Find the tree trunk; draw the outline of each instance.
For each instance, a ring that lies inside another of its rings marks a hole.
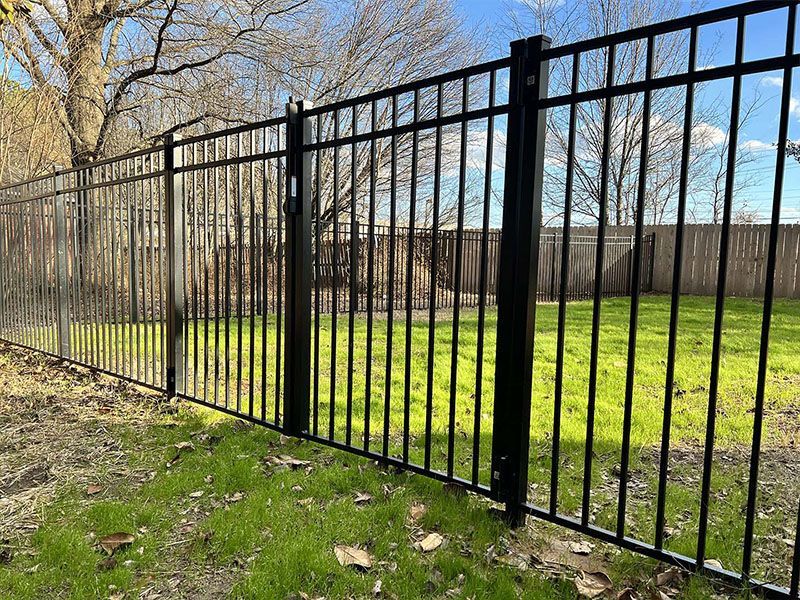
[[[79,15],[74,21],[76,25],[74,32],[66,40],[68,50],[69,64],[67,70],[67,92],[65,98],[65,107],[66,117],[71,130],[69,134],[73,166],[81,166],[97,158],[100,150],[97,146],[105,110],[104,85],[104,72],[102,50],[103,35],[106,25],[106,19],[98,16],[92,7],[86,0],[80,0],[72,7]]]
[[[67,77],[67,92],[65,98],[65,113],[68,124],[72,166],[79,167],[94,161],[98,155],[97,145],[104,116],[105,106],[102,49],[103,32],[105,27],[104,20],[96,15],[92,6],[84,0],[79,0],[72,8],[77,14],[74,31],[66,39],[69,61],[66,71]],[[92,194],[89,190],[80,190],[75,195],[74,217],[77,230],[76,260],[78,277],[92,289],[96,286],[96,274],[87,271],[88,254],[93,246],[95,234]],[[91,184],[88,171],[78,171],[76,183],[82,186]]]

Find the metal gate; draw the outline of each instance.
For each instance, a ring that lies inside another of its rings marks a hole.
[[[69,360],[281,431],[464,487],[504,503],[512,525],[531,515],[660,560],[742,584],[776,597],[798,598],[800,550],[795,543],[789,588],[751,578],[770,327],[785,155],[777,150],[741,566],[737,572],[706,562],[726,279],[743,76],[779,70],[783,77],[777,148],[787,146],[793,71],[800,63],[795,47],[796,0],[747,3],[551,49],[544,35],[513,42],[509,57],[322,106],[290,101],[285,117],[186,139],[168,136],[163,145],[0,189],[0,332],[4,340]],[[691,557],[669,550],[664,536],[675,376],[682,257],[696,84],[723,79],[732,80],[731,114],[696,549]],[[630,537],[627,515],[631,462],[631,435],[640,298],[654,246],[643,230],[652,94],[675,86],[686,90],[657,490],[653,541]],[[615,528],[600,528],[591,518],[601,314],[607,274],[606,237],[613,102],[635,93],[643,96],[642,132],[632,252],[621,268],[631,298]],[[578,106],[591,101],[603,103],[598,230],[592,245],[595,272],[582,283],[592,288],[591,340],[580,516],[565,514],[559,499],[568,287]],[[530,449],[534,362],[537,299],[558,300],[557,332],[547,506],[539,506],[530,499],[529,475],[539,469]],[[563,230],[540,257],[547,114],[556,108],[568,111]],[[744,60],[747,16],[774,10],[786,10],[785,53],[772,59]],[[699,28],[733,20],[737,33],[733,64],[701,69],[697,62]],[[685,34],[689,47],[685,72],[657,74],[653,51],[658,35]],[[647,59],[640,81],[618,83],[615,77],[615,51],[632,42],[645,43]],[[581,56],[598,51],[606,54],[606,84],[596,89],[580,88]],[[571,60],[572,88],[548,97],[548,76],[553,62]],[[490,259],[489,239],[501,227],[499,268]],[[465,288],[465,246],[469,247],[470,288]],[[389,245],[376,249],[377,229]]]

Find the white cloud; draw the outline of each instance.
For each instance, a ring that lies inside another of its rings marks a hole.
[[[755,151],[767,150],[772,149],[775,147],[772,143],[764,142],[760,140],[747,140],[740,145],[740,147],[748,150]]]
[[[783,83],[783,76],[767,76],[762,78],[761,83],[763,85],[771,87],[781,87]]]
[[[487,157],[487,141],[488,129],[475,129],[469,128],[467,136],[466,159],[466,168],[481,172],[485,172]],[[460,145],[461,141],[460,130],[450,129],[443,132],[443,154],[441,172],[443,177],[456,177],[460,171]],[[493,134],[491,172],[503,171],[505,163],[506,141],[506,134],[496,124]]]
[[[698,124],[693,128],[692,135],[693,143],[703,148],[708,148],[722,144],[726,141],[727,135],[724,131],[717,127],[708,123],[703,122]]]
[[[487,156],[486,149],[488,132],[486,129],[469,131],[467,138],[467,167],[477,169],[485,169]],[[503,170],[505,164],[506,134],[496,126],[493,133],[492,164],[492,171],[498,171]]]
[[[789,113],[799,119],[800,119],[800,102],[796,97],[791,97],[789,105]]]

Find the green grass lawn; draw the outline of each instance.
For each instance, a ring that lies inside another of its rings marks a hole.
[[[761,318],[760,302],[730,298],[726,303],[717,417],[715,462],[711,504],[708,555],[732,569],[739,570],[750,446]],[[763,482],[756,543],[758,575],[788,584],[788,567],[767,559],[783,552],[782,540],[794,522],[794,500],[800,493],[800,476],[786,477],[787,471],[797,474],[796,461],[787,467],[779,458],[798,443],[800,380],[800,303],[780,300],[775,303],[766,398]],[[681,304],[673,411],[671,472],[667,498],[668,549],[694,555],[710,371],[714,298],[684,297]],[[263,385],[265,418],[274,418],[277,381],[283,379],[277,365],[275,316],[241,321],[241,383],[237,378],[239,323],[233,318],[226,329],[224,321],[209,322],[206,348],[206,323],[190,324],[186,345],[188,367],[187,392],[215,402],[249,413],[251,389],[254,415],[261,416]],[[367,361],[367,315],[359,314],[354,317],[352,367],[349,374],[349,324],[347,315],[338,315],[335,373],[331,371],[333,323],[330,314],[320,317],[319,388],[312,395],[318,403],[318,433],[325,438],[332,426],[335,440],[346,441],[349,396],[352,402],[351,444],[364,446],[367,381],[371,382],[369,447],[382,451],[386,384],[387,316],[376,314],[372,328],[372,357]],[[664,396],[669,297],[647,295],[641,302],[631,438],[631,475],[627,534],[652,543],[654,535],[655,503]],[[602,309],[594,447],[592,522],[612,530],[615,524],[627,357],[629,298],[603,300]],[[570,303],[567,314],[559,490],[559,510],[566,515],[579,515],[586,423],[592,307],[590,302]],[[531,501],[546,507],[550,483],[557,306],[544,303],[537,308],[529,472]],[[455,475],[471,478],[476,394],[478,311],[461,311],[455,387]],[[451,380],[452,311],[440,311],[435,326],[432,365],[431,468],[446,471]],[[424,463],[429,327],[426,314],[418,313],[412,321],[409,403],[410,461]],[[505,350],[496,346],[496,309],[489,309],[486,316],[480,418],[479,482],[488,485],[495,361]],[[389,452],[402,457],[404,429],[405,359],[405,313],[397,313],[394,320],[389,395]],[[140,329],[141,346],[160,345],[160,337],[151,332],[146,345]],[[117,340],[120,331],[107,329],[108,340]],[[229,356],[227,385],[225,356],[226,338]],[[329,420],[331,397],[334,404],[334,423]],[[204,360],[206,349],[210,360],[207,375]],[[130,331],[126,343],[136,346]]]
[[[60,488],[56,496],[37,511],[38,530],[23,539],[10,539],[13,555],[0,563],[0,597],[17,600],[114,598],[268,599],[309,598],[373,598],[379,581],[384,598],[476,598],[575,599],[574,568],[552,564],[557,574],[538,567],[537,560],[556,560],[550,547],[558,540],[576,540],[574,534],[537,522],[514,533],[489,512],[489,504],[476,496],[449,493],[431,479],[381,468],[370,461],[311,443],[283,439],[265,428],[248,427],[205,410],[185,407],[175,415],[126,415],[124,394],[116,402],[107,382],[77,383],[62,375],[63,383],[112,407],[112,411],[97,413],[91,401],[78,401],[90,413],[84,428],[107,431],[105,447],[122,457],[111,466],[101,457]],[[630,587],[645,595],[656,591],[651,579],[665,569],[646,559],[617,554],[610,546],[596,545],[586,563],[611,575],[615,592]],[[45,419],[59,384],[34,385],[29,375],[24,383],[28,409]],[[374,565],[366,572],[338,564],[333,550],[336,544],[357,546],[370,554]],[[719,591],[701,578],[693,578],[679,585],[682,599],[702,600]],[[113,532],[132,532],[134,543],[117,551],[110,561],[96,541]],[[445,544],[428,554],[413,545],[432,531],[442,535]],[[71,424],[71,407],[62,401],[54,416],[61,424]],[[295,470],[274,464],[287,456],[306,462]],[[8,394],[7,355],[0,355],[0,374]],[[524,557],[526,571],[503,560]],[[176,444],[194,444],[176,460]],[[87,483],[99,485],[100,491],[87,496]],[[423,516],[412,516],[412,507],[425,507]],[[363,493],[372,497],[367,502],[355,501]],[[730,597],[746,598],[729,590]],[[47,373],[58,372],[49,364]]]
[[[15,553],[8,564],[0,563],[0,598],[132,598],[156,589],[164,597],[233,598],[372,597],[378,579],[387,597],[526,598],[575,598],[571,571],[556,577],[532,565],[526,572],[486,558],[511,552],[547,558],[554,540],[576,539],[570,532],[532,519],[525,529],[513,533],[489,512],[490,503],[475,495],[454,495],[427,478],[380,467],[364,459],[311,443],[283,439],[262,427],[247,428],[213,411],[185,406],[175,415],[125,417],[126,397],[105,379],[80,381],[49,363],[18,366],[13,386],[6,376],[10,355],[0,355],[0,398],[25,407],[6,428],[47,418],[44,406],[66,405],[54,413],[57,424],[70,423],[68,396],[88,414],[87,432],[107,432],[108,441],[87,449],[86,475],[69,479],[38,512],[39,529],[12,543]],[[798,411],[798,304],[776,303],[768,391],[762,484],[756,544],[756,566],[761,577],[787,585],[791,548],[782,540],[792,537],[800,482],[797,452]],[[758,302],[729,300],[724,341],[709,555],[727,567],[738,570],[740,552],[760,316]],[[706,298],[683,298],[668,508],[669,548],[688,554],[694,553],[710,356],[713,300]],[[633,456],[628,534],[652,540],[669,300],[656,296],[643,298],[632,437]],[[619,461],[627,337],[628,301],[616,299],[603,302],[592,521],[607,527],[614,525],[618,482],[613,468]],[[590,303],[569,305],[559,508],[568,515],[578,511],[582,466],[591,310]],[[530,500],[544,504],[549,486],[556,306],[544,305],[538,309],[530,471]],[[456,474],[470,476],[476,365],[476,312],[462,313],[457,385]],[[434,368],[433,467],[445,468],[452,323],[444,313],[436,326]],[[598,543],[589,558],[614,580],[615,592],[629,586],[648,598],[658,569],[652,561]],[[411,460],[422,461],[428,328],[421,314],[412,329]],[[373,379],[371,448],[381,449],[387,321],[376,316],[371,374]],[[401,320],[395,323],[391,386],[390,452],[401,453],[405,328]],[[353,443],[363,443],[366,318],[360,315],[354,320]],[[487,315],[480,473],[485,483],[491,436],[495,312]],[[339,319],[334,436],[343,441],[347,392],[347,319]],[[330,385],[330,316],[321,319],[320,432],[327,432]],[[248,323],[243,326],[243,390],[239,406],[247,412],[251,384],[260,402],[261,354],[255,353],[251,382]],[[373,555],[374,567],[365,573],[338,564],[333,551],[334,544],[359,545]],[[265,326],[256,319],[255,339],[267,332],[267,416],[274,410],[275,325],[271,318]],[[135,533],[135,543],[117,552],[114,564],[104,563],[96,538],[119,530]],[[702,579],[693,577],[680,586],[680,597],[698,600],[719,592]],[[424,554],[412,544],[432,530],[446,538],[444,547]],[[296,470],[275,467],[274,459],[285,454],[310,463]],[[174,462],[176,443],[192,441],[195,449]],[[415,522],[408,513],[413,504],[423,503],[428,511]],[[235,361],[238,329],[232,321],[230,349]],[[100,483],[102,491],[87,497],[86,483]],[[367,504],[354,503],[361,491],[373,496]],[[189,332],[189,364],[193,367],[193,333]],[[235,363],[229,399],[235,407]],[[123,457],[112,467],[104,463],[106,455]],[[53,441],[54,451],[67,427]]]

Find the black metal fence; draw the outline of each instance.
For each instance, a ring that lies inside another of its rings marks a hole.
[[[284,117],[187,139],[166,138],[164,145],[0,189],[0,334],[4,340],[61,357],[277,429],[449,482],[505,503],[512,523],[532,515],[661,560],[749,586],[771,596],[797,599],[800,557],[797,531],[787,587],[754,579],[753,554],[773,286],[793,69],[800,65],[795,46],[796,0],[747,3],[552,49],[542,35],[513,43],[509,57],[320,107],[291,102]],[[783,75],[773,205],[756,388],[741,567],[737,572],[706,561],[729,239],[743,76],[776,71]],[[719,79],[732,79],[731,115],[696,548],[689,556],[669,550],[665,538],[682,257],[695,85]],[[661,89],[685,88],[685,112],[667,352],[663,418],[652,543],[629,536],[627,508],[630,478],[633,400],[640,294],[651,282],[653,243],[643,232],[652,94]],[[593,523],[592,502],[602,299],[610,295],[630,296],[626,375],[615,529]],[[560,502],[564,382],[567,300],[592,299],[591,342],[579,518],[565,513]],[[634,238],[607,238],[611,106],[618,97],[641,93],[644,102]],[[535,334],[537,301],[558,301],[549,473],[548,507],[530,501],[531,421]],[[570,235],[577,105],[603,101],[603,158],[599,175],[599,225],[596,237]],[[546,114],[557,107],[570,111],[562,233],[550,236],[541,233]],[[744,60],[744,30],[748,15],[784,10],[787,24],[785,52],[773,58]],[[699,27],[734,20],[737,29],[735,60],[730,65],[700,69],[696,63]],[[685,34],[690,48],[685,73],[656,74],[653,49],[658,35]],[[634,41],[647,45],[646,66],[639,81],[619,83],[615,78],[615,50]],[[591,51],[607,54],[607,82],[599,89],[580,89],[580,58]],[[548,98],[549,63],[564,59],[572,61],[572,89]],[[505,132],[505,166],[496,173],[495,131]],[[499,81],[509,80],[509,98],[498,98]],[[482,141],[478,165],[473,161],[475,132]]]

